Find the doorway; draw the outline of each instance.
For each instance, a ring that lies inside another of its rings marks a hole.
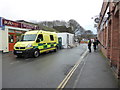
[[[16,41],[15,33],[8,33],[9,45],[9,51],[13,51],[14,46]]]

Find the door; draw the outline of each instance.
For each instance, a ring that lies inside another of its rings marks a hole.
[[[67,47],[69,47],[69,34],[67,34]]]
[[[14,47],[16,41],[15,34],[16,33],[8,33],[9,43],[9,51],[13,51],[13,47]]]

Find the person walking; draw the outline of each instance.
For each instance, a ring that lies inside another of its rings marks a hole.
[[[101,43],[97,38],[97,36],[94,40],[93,45],[95,51],[97,49],[98,51],[98,44],[99,44],[104,48],[106,49],[107,48],[103,45]]]
[[[96,51],[96,49],[98,45],[98,43],[96,39],[94,39],[93,44],[94,51]]]
[[[95,40],[96,44],[97,49],[98,48],[98,44],[102,45],[98,39],[97,40],[97,36]]]
[[[88,48],[90,53],[91,51],[91,43],[92,43],[90,38],[89,40],[88,38]]]

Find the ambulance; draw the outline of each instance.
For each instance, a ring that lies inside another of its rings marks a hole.
[[[22,35],[20,40],[14,45],[14,55],[17,55],[17,57],[27,56],[31,56],[37,58],[41,53],[46,52],[53,51],[57,51],[58,47],[58,38],[56,33],[55,32],[51,32],[40,30],[35,30],[33,31],[29,31]]]

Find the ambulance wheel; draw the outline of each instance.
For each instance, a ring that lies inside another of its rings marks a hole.
[[[39,50],[36,49],[35,51],[34,49],[33,56],[34,57],[36,58],[39,57],[40,53],[39,54]]]
[[[56,47],[55,46],[54,52],[57,52],[58,48]]]

